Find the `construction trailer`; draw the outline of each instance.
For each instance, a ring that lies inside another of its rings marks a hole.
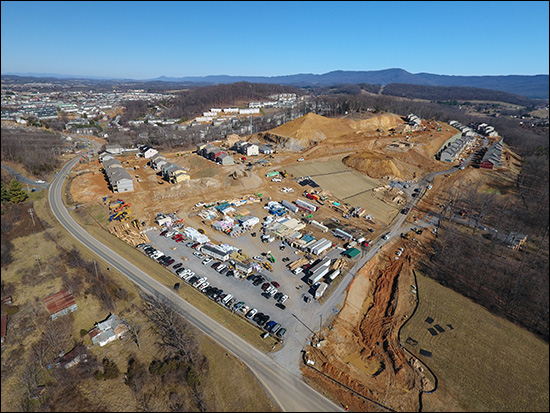
[[[205,244],[200,247],[200,251],[204,254],[219,260],[222,261],[226,261],[230,258],[229,257],[230,254],[226,251],[216,247],[217,246],[209,244]]]
[[[307,269],[310,275],[316,272],[319,268],[324,267],[325,267],[329,268],[332,260],[329,258],[325,258],[313,266]]]
[[[323,232],[328,232],[328,227],[314,220],[312,220],[308,223],[311,225],[315,228],[320,230]]]
[[[311,275],[308,279],[308,283],[309,285],[313,285],[320,281],[329,271],[329,266],[325,266],[320,268]]]
[[[294,213],[297,213],[299,210],[299,208],[295,205],[288,201],[282,199],[281,204],[283,206]]]
[[[317,288],[315,292],[315,299],[318,299],[322,297],[326,290],[328,286],[328,284],[321,282]]]
[[[340,275],[341,271],[340,269],[333,269],[335,270],[331,270],[328,274],[328,278],[332,281],[339,275]]]
[[[324,238],[317,240],[312,244],[308,246],[308,251],[315,255],[319,255],[323,252],[328,249],[332,246],[332,242],[331,241]]]
[[[311,203],[303,200],[301,199],[297,199],[296,201],[296,205],[300,208],[305,210],[309,212],[315,212],[318,210],[318,206]]]

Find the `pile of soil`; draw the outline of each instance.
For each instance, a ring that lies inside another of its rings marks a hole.
[[[402,179],[403,175],[391,157],[382,155],[371,151],[365,151],[358,154],[347,156],[342,159],[342,162],[347,166],[371,177],[379,179],[388,175]]]

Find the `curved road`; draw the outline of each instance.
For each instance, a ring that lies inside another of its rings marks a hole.
[[[69,214],[62,200],[62,194],[63,184],[67,175],[77,164],[80,156],[68,162],[56,176],[49,189],[48,198],[53,214],[65,228],[72,235],[85,246],[140,287],[145,292],[153,296],[160,296],[172,305],[174,309],[195,326],[216,341],[248,366],[265,388],[274,401],[282,411],[307,411],[316,412],[343,411],[341,407],[323,396],[269,357],[195,308],[179,296],[170,288],[163,285],[122,257],[99,242],[84,230]]]

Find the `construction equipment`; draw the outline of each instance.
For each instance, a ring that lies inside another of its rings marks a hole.
[[[120,207],[115,208],[113,212],[119,212],[125,208],[130,206],[132,204],[128,203],[124,203],[120,205],[118,206]]]
[[[273,271],[273,267],[271,266],[269,262],[264,262],[263,265],[267,270],[272,272]]]
[[[112,201],[109,205],[109,209],[112,210],[116,209],[117,208],[122,204],[125,202],[121,199],[116,199],[118,200]],[[105,198],[104,199],[105,201]]]
[[[268,254],[270,255],[266,258],[272,263],[275,263],[276,260],[272,254]]]
[[[123,211],[119,211],[119,212],[114,214],[109,217],[109,220],[110,222],[114,220],[119,220],[121,215],[125,212]]]

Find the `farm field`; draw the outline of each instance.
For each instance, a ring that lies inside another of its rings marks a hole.
[[[305,176],[309,176],[318,184],[323,188],[327,190],[338,199],[355,206],[360,206],[379,221],[386,225],[390,223],[392,218],[398,213],[398,207],[387,204],[374,195],[373,189],[382,186],[381,182],[362,174],[347,167],[338,159],[312,162],[304,162],[287,167],[287,171],[296,177]]]
[[[400,340],[407,349],[428,365],[438,379],[438,387],[435,393],[423,395],[423,411],[549,411],[548,389],[549,383],[549,345],[529,332],[504,319],[495,316],[472,301],[416,271],[419,304],[415,313],[400,331]],[[453,399],[457,404],[449,403]]]

